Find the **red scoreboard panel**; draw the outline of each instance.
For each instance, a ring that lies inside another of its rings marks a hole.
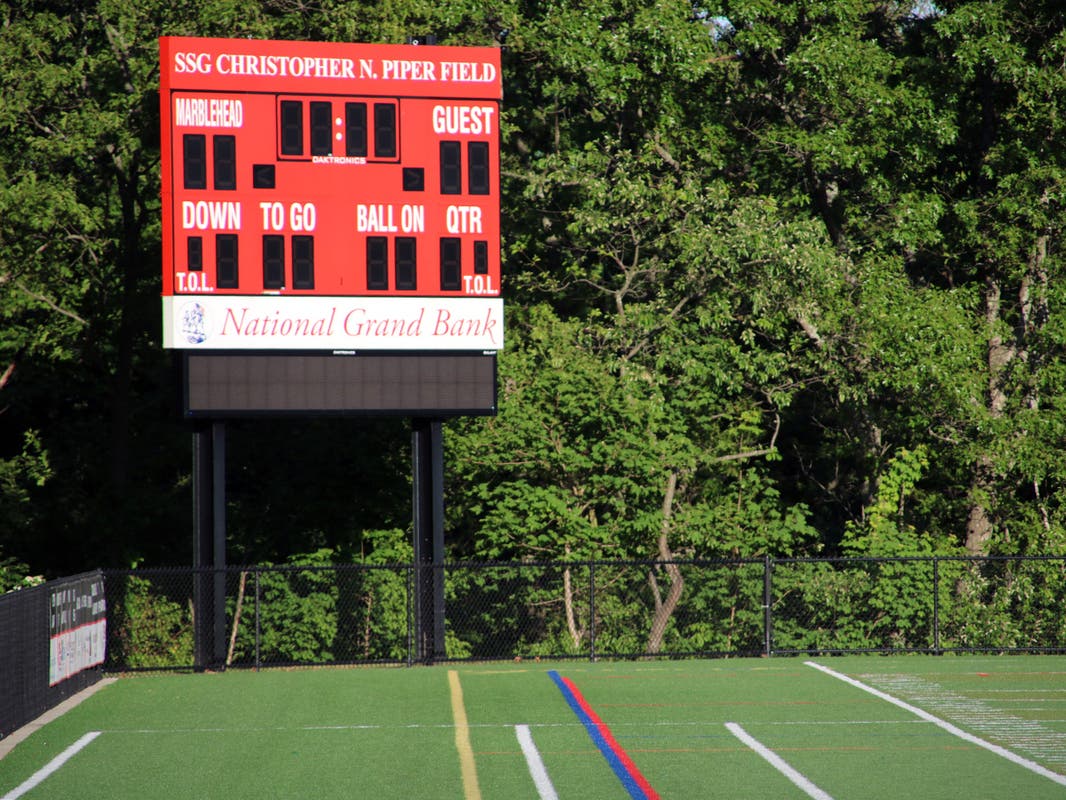
[[[499,146],[500,57],[496,48],[294,42],[167,37],[160,40],[161,70],[164,346],[183,349],[268,350],[498,350],[503,344],[503,309],[500,297]]]

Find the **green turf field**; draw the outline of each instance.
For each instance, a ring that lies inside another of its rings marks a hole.
[[[125,676],[20,743],[0,764],[0,800],[142,800],[333,800],[337,798],[447,798],[451,800],[533,798],[924,798],[1066,798],[1066,657],[874,657],[606,663],[565,662]]]

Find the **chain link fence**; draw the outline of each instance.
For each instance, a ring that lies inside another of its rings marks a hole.
[[[874,652],[1066,652],[1066,557],[930,558],[878,559],[741,559],[729,561],[452,563],[428,567],[444,580],[445,660],[756,656]],[[107,670],[124,670],[378,663],[409,664],[416,662],[415,566],[404,564],[387,566],[231,567],[222,572],[192,569],[105,570],[108,611]],[[196,617],[208,585],[224,595],[224,619],[213,629],[215,659],[208,665],[196,651]]]

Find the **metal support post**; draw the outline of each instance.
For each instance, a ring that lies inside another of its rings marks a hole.
[[[764,577],[763,598],[764,620],[764,656],[769,657],[773,654],[772,643],[772,629],[773,625],[772,610],[772,583],[773,559],[767,554],[764,559]]]
[[[226,653],[225,576],[225,427],[223,422],[196,425],[193,435],[193,497],[194,519],[193,554],[194,578],[193,601],[194,617],[194,668],[201,670],[224,663]]]
[[[417,659],[427,663],[446,656],[445,642],[444,555],[443,451],[442,420],[416,418],[412,421],[413,480],[413,536],[415,571],[415,630]]]

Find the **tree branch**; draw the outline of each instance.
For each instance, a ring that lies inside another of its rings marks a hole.
[[[45,296],[35,292],[28,288],[22,281],[17,280],[13,283],[18,289],[33,299],[43,303],[51,309],[76,321],[82,325],[88,325],[88,321],[74,312],[60,307],[56,302]],[[1,278],[0,283],[5,282]]]
[[[758,457],[768,455],[775,451],[775,445],[779,432],[781,424],[780,415],[775,414],[775,428],[768,447],[762,449],[746,451],[715,457],[711,459],[711,463],[721,463]]]

